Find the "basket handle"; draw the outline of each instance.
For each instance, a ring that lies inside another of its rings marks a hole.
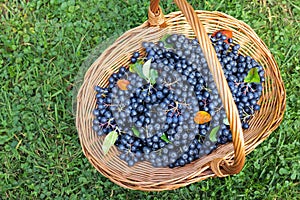
[[[203,51],[205,57],[210,70],[212,74],[223,103],[227,116],[229,120],[233,140],[234,156],[234,162],[230,164],[223,158],[219,158],[211,161],[211,168],[216,175],[221,177],[230,174],[234,174],[239,173],[242,169],[244,165],[245,161],[245,153],[244,138],[238,111],[229,88],[220,63],[216,55],[215,51],[205,30],[205,29],[194,10],[190,4],[188,4],[186,0],[174,0],[174,1],[182,12],[191,26],[197,38],[202,49],[207,51]],[[163,15],[159,6],[159,0],[150,0],[150,5],[148,14],[149,12],[153,12],[148,15],[156,16],[155,20],[151,19],[153,21],[149,21],[150,25],[155,25],[150,22],[153,22],[157,23],[156,25],[160,25],[165,22]],[[223,169],[220,168],[221,165]]]

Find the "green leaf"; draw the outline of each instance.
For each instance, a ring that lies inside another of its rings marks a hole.
[[[217,133],[220,127],[221,126],[217,126],[213,128],[210,133],[209,137],[212,142],[216,142],[217,140]]]
[[[280,168],[279,173],[281,175],[285,175],[290,174],[290,171],[289,170],[284,168]]]
[[[170,44],[166,42],[167,38],[171,36],[170,34],[167,34],[163,36],[160,41],[162,41],[164,44],[165,48],[172,48],[174,47]]]
[[[146,78],[143,73],[143,68],[141,64],[139,64],[138,66],[137,64],[136,72],[140,77],[147,80],[147,76]]]
[[[247,76],[245,77],[244,82],[249,83],[260,83],[260,76],[259,76],[257,68],[254,68],[250,69]]]
[[[159,40],[165,43],[167,38],[171,36],[170,34],[166,34]]]
[[[138,71],[140,71],[143,67],[142,68],[143,64],[143,61],[142,60],[138,60],[136,63],[132,64],[129,65],[129,71],[133,73],[138,73]]]
[[[164,44],[165,48],[170,49],[168,48],[173,48],[172,44],[166,43],[165,42],[165,46]]]
[[[89,181],[84,177],[79,177],[79,179],[78,179],[80,183],[87,183]]]
[[[150,73],[151,59],[150,59],[144,63],[142,73],[143,71],[143,75],[149,79],[150,77]]]
[[[140,136],[140,132],[134,127],[132,127],[132,130],[135,136],[139,137]]]
[[[167,143],[171,143],[170,142],[167,137],[165,133],[163,133],[163,136],[162,134],[161,139]]]
[[[135,64],[130,64],[129,67],[129,71],[133,73],[135,73]]]
[[[118,133],[116,131],[112,131],[105,137],[102,147],[102,151],[103,149],[104,154],[108,154],[107,153],[112,146],[113,146],[116,141],[118,137]]]
[[[291,179],[294,180],[297,178],[297,175],[294,171],[292,175],[291,174]]]
[[[150,82],[153,86],[156,82],[157,77],[158,79],[158,71],[157,70],[151,69],[150,72]]]
[[[230,124],[227,117],[223,119],[223,123],[226,125],[230,125]]]
[[[151,69],[150,70],[151,63],[151,59],[147,60],[143,65],[141,60],[138,61],[134,64],[130,64],[129,66],[129,70],[134,73],[136,73],[142,78],[149,82],[153,85],[156,83],[156,80],[158,76],[158,74],[157,70]]]
[[[0,145],[2,145],[9,141],[11,138],[9,136],[5,135],[1,136],[0,137]]]

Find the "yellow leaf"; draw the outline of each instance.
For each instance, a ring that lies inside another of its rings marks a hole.
[[[117,86],[122,90],[127,90],[127,86],[131,83],[127,80],[123,79],[119,79],[117,82]]]
[[[212,119],[210,114],[208,112],[204,111],[198,111],[195,116],[194,119],[195,123],[199,124],[203,124],[208,122],[212,120],[210,119]]]

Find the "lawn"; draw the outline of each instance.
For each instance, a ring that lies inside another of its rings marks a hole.
[[[267,45],[278,63],[287,91],[287,107],[284,119],[280,127],[265,141],[247,156],[247,162],[241,173],[230,177],[209,179],[174,191],[154,192],[144,192],[125,189],[111,182],[95,170],[82,153],[76,129],[72,103],[74,83],[79,70],[86,59],[100,53],[93,50],[102,50],[119,35],[147,20],[147,11],[150,0],[100,0],[77,1],[49,0],[2,0],[0,4],[1,23],[0,32],[0,122],[0,199],[201,199],[300,199],[300,155],[299,151],[300,141],[300,99],[300,64],[300,4],[299,0],[270,0],[252,1],[248,0],[218,1],[210,0],[206,1],[188,0],[195,9],[214,10],[224,12],[249,24]],[[162,0],[161,4],[165,14],[177,10],[171,0]]]

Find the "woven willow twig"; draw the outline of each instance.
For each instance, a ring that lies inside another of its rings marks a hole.
[[[223,166],[224,170],[226,174],[234,174],[239,172],[243,168],[245,160],[245,153],[244,140],[242,132],[241,124],[238,111],[229,88],[221,66],[214,49],[206,32],[205,29],[191,6],[185,1],[178,0],[174,0],[178,6],[185,16],[187,20],[191,25],[206,58],[207,63],[212,74],[217,87],[221,98],[230,123],[230,127],[232,132],[233,143],[235,154],[234,164],[230,165],[226,162]],[[217,168],[220,167],[221,158],[211,162],[213,172],[219,176],[224,176],[220,169]]]
[[[115,183],[126,188],[148,191],[170,190],[203,180],[209,177],[222,176],[239,172],[244,164],[245,154],[249,154],[258,145],[269,136],[272,131],[277,128],[283,118],[286,102],[285,89],[275,60],[266,46],[250,27],[241,21],[220,12],[194,11],[185,1],[175,0],[182,12],[174,12],[164,16],[158,6],[159,0],[152,0],[149,9],[149,20],[140,26],[128,31],[116,40],[93,64],[86,73],[83,83],[77,95],[77,104],[76,123],[83,152],[96,169]],[[93,110],[96,105],[94,86],[99,85],[104,88],[108,83],[107,79],[112,73],[117,71],[119,67],[128,65],[130,57],[134,51],[141,51],[141,41],[148,41],[156,42],[167,33],[174,33],[183,34],[190,38],[197,37],[203,50],[222,99],[230,124],[233,135],[233,143],[226,144],[219,147],[212,153],[185,166],[171,169],[167,168],[154,168],[147,162],[138,163],[133,167],[128,167],[126,163],[118,158],[118,151],[114,146],[105,157],[101,147],[104,138],[99,136],[92,130]],[[206,33],[211,33],[221,29],[225,29],[233,31],[233,40],[241,45],[240,52],[244,55],[249,55],[264,67],[266,80],[263,86],[264,89],[260,100],[261,108],[250,121],[250,128],[242,132],[238,115],[223,73],[207,37]]]

